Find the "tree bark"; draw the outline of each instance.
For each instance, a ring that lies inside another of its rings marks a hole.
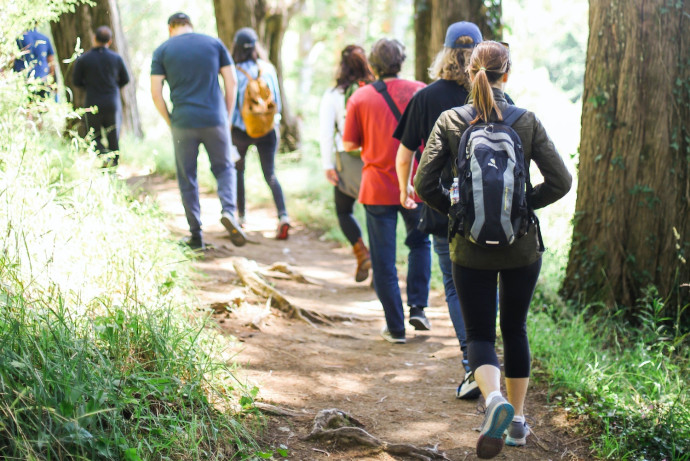
[[[115,0],[97,0],[94,6],[80,4],[75,6],[75,11],[61,15],[58,21],[51,23],[51,28],[59,63],[65,86],[68,90],[68,97],[75,107],[83,107],[85,92],[72,84],[72,74],[73,60],[69,58],[74,55],[78,40],[80,48],[87,52],[92,46],[92,37],[95,29],[103,24],[109,26],[113,32],[113,41],[110,47],[121,55],[129,71],[131,79],[130,83],[121,89],[121,96],[123,108],[123,129],[139,138],[143,136],[136,98],[136,79],[131,70],[128,47],[120,21],[119,9]]]
[[[415,45],[416,49],[415,74],[415,79],[429,83],[428,69],[437,53],[443,48],[446,31],[449,25],[461,21],[467,21],[475,23],[481,29],[484,40],[500,40],[502,36],[501,11],[501,0],[492,0],[487,8],[484,0],[415,0]]]
[[[690,280],[690,266],[687,262],[690,252],[690,62],[690,1],[668,3],[664,0],[605,1],[591,0],[590,5],[590,29],[584,88],[578,188],[572,243],[563,290],[564,296],[584,302],[603,302],[612,309],[617,305],[634,306],[649,285],[657,286],[660,296],[669,299],[665,307],[675,320],[681,317],[678,308],[690,302],[689,288],[680,286]]]
[[[306,0],[277,0],[270,2],[266,0],[214,0],[214,5],[219,37],[231,51],[234,35],[237,30],[243,27],[252,27],[257,33],[261,42],[266,48],[269,59],[276,69],[281,95],[282,110],[281,129],[282,147],[289,152],[297,149],[300,141],[299,120],[293,114],[284,89],[281,51],[284,36],[291,18],[302,9]]]

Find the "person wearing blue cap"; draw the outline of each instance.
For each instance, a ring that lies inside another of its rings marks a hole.
[[[457,22],[448,27],[443,48],[436,56],[429,70],[429,75],[435,81],[415,94],[402,116],[393,136],[401,141],[397,154],[396,165],[400,190],[400,201],[405,208],[415,208],[414,193],[410,180],[414,151],[427,142],[437,118],[444,111],[467,103],[470,87],[470,82],[465,68],[473,49],[482,41],[482,35],[478,27],[470,22]],[[448,310],[462,351],[465,377],[455,393],[458,399],[476,399],[481,394],[469,365],[465,326],[462,315],[458,296],[453,282],[448,237],[448,218],[422,203],[423,210],[419,229],[433,236],[433,247],[438,257],[439,267],[442,273]],[[449,188],[453,177],[449,163],[441,179],[445,186]]]
[[[235,219],[236,203],[236,171],[231,156],[231,142],[229,126],[229,119],[235,107],[237,78],[233,61],[224,45],[219,39],[194,32],[189,16],[182,12],[171,15],[168,21],[169,38],[154,51],[151,66],[151,94],[156,109],[171,128],[175,154],[178,183],[191,235],[184,243],[194,250],[203,250],[205,246],[202,236],[197,171],[198,146],[203,143],[208,155],[212,171],[217,181],[217,191],[221,204],[221,222],[227,230],[233,245],[240,246],[246,244],[246,237]],[[168,82],[173,109],[171,114],[163,97],[163,82]],[[219,84],[218,74],[222,76],[224,84],[224,95]]]
[[[55,78],[55,68],[54,51],[49,38],[35,29],[31,29],[23,33],[21,37],[16,40],[17,45],[21,51],[13,63],[13,70],[16,72],[26,72],[27,77],[43,83],[34,93],[40,98],[47,98],[54,88]]]

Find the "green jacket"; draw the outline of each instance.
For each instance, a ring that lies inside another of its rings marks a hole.
[[[450,161],[455,166],[461,137],[467,127],[455,110],[447,110],[441,114],[436,123],[424,151],[414,181],[416,192],[427,204],[447,215],[450,206],[449,191],[443,188],[439,180],[444,167]],[[544,179],[543,183],[535,185],[527,201],[533,209],[543,208],[563,197],[570,190],[572,178],[563,161],[541,123],[533,113],[528,111],[513,124],[513,128],[521,138],[528,169],[532,160],[536,163]],[[473,243],[457,233],[450,243],[450,257],[455,264],[474,269],[491,270],[511,269],[528,265],[538,260],[542,256],[538,249],[537,230],[533,225],[528,233],[508,247],[497,249],[483,247]],[[494,97],[498,107],[502,109],[508,105],[502,91],[494,89]]]

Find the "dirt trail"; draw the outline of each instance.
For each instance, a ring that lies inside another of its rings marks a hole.
[[[218,219],[219,204],[215,194],[203,195],[201,203],[206,240],[215,246],[194,264],[204,275],[197,282],[201,304],[230,303],[237,296],[246,298],[241,307],[215,315],[222,329],[240,340],[235,360],[241,365],[240,378],[260,388],[258,400],[298,412],[297,416],[269,416],[263,443],[273,446],[287,445],[290,460],[375,460],[418,459],[394,456],[376,449],[303,439],[312,429],[314,416],[322,409],[336,408],[346,411],[363,424],[368,432],[381,440],[437,448],[451,460],[476,460],[475,445],[483,415],[478,412],[478,402],[456,400],[455,391],[462,377],[460,353],[441,291],[432,293],[427,314],[433,324],[430,332],[416,332],[409,327],[407,345],[392,345],[380,339],[379,332],[384,323],[382,310],[368,281],[359,285],[353,281],[354,259],[349,249],[319,239],[316,234],[295,222],[288,241],[273,240],[276,223],[275,210],[253,209],[248,210],[246,231],[254,242],[238,249],[232,245]],[[589,459],[585,440],[567,432],[571,424],[562,412],[547,403],[546,389],[532,388],[528,397],[526,411],[534,433],[523,448],[506,447],[496,459],[513,460]],[[284,279],[267,279],[295,305],[320,312],[353,317],[327,326],[315,328],[273,309],[267,312],[266,301],[243,287],[233,268],[232,258],[239,256],[254,260],[263,268],[281,260],[289,264],[314,283],[310,284]],[[141,180],[170,217],[169,227],[177,234],[184,236],[187,228],[176,182],[148,176]],[[253,320],[259,324],[259,329],[249,326]]]

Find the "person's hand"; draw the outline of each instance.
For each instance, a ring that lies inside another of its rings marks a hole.
[[[326,169],[325,172],[326,178],[333,186],[337,186],[338,184],[339,178],[336,170],[334,169]]]
[[[402,206],[407,209],[413,209],[417,208],[417,204],[412,197],[414,196],[414,188],[409,184],[406,189],[401,191],[400,196],[400,201]]]

